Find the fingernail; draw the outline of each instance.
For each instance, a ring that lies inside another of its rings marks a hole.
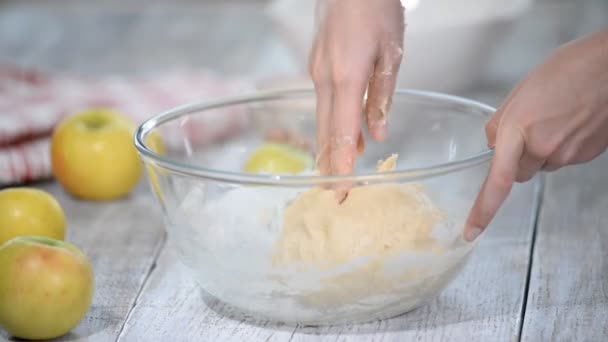
[[[477,227],[471,227],[467,230],[465,230],[464,235],[465,240],[469,242],[471,242],[475,240],[483,231],[481,228]]]

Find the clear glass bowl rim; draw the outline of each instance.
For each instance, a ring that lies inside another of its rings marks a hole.
[[[258,91],[243,95],[222,97],[216,100],[195,102],[179,106],[161,113],[143,122],[136,130],[134,136],[134,144],[144,162],[153,164],[180,175],[194,177],[223,182],[253,185],[280,186],[310,186],[339,183],[343,182],[365,184],[383,182],[406,182],[439,176],[469,168],[488,162],[492,157],[495,150],[487,148],[481,152],[461,159],[420,168],[400,169],[383,173],[362,173],[344,176],[292,175],[276,175],[254,174],[216,170],[197,166],[174,160],[158,154],[149,149],[144,142],[147,135],[162,124],[175,120],[193,113],[235,105],[285,99],[296,99],[300,96],[312,96],[316,93],[312,87],[280,90]],[[409,89],[397,89],[394,96],[406,96],[412,98],[437,101],[463,105],[477,109],[483,112],[494,113],[496,109],[481,102],[457,96],[429,91]]]

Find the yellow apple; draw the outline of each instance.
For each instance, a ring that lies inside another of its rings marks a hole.
[[[65,239],[66,222],[64,213],[61,207],[54,197],[44,191],[31,188],[11,188],[0,191],[0,246],[12,238],[31,235],[44,236],[60,240]]]
[[[0,326],[15,337],[26,339],[51,339],[65,334],[78,324],[87,312],[91,304],[94,288],[93,270],[85,255],[75,246],[69,243],[43,237],[30,236],[12,239],[0,248]]]
[[[53,172],[58,182],[70,193],[79,198],[90,200],[110,200],[125,196],[136,186],[142,175],[142,165],[133,143],[134,124],[121,114],[105,109],[97,109],[84,112],[68,118],[61,123],[54,131],[51,143],[51,158]]]
[[[282,174],[298,174],[312,167],[313,161],[310,155],[300,150],[285,144],[273,143],[266,143],[257,148],[246,162],[244,168],[246,172],[251,173]]]

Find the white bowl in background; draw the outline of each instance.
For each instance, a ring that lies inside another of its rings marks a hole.
[[[400,72],[398,87],[420,88],[441,91],[449,91],[470,86],[482,78],[492,55],[508,36],[511,29],[522,15],[531,5],[533,0],[513,0],[509,1],[491,0],[463,0],[459,1],[445,0],[411,0],[406,2],[408,27],[405,37],[405,59]],[[314,29],[314,1],[290,0],[275,0],[268,6],[268,12],[300,66],[305,70]]]

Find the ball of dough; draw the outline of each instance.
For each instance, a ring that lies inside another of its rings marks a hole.
[[[274,265],[307,264],[323,268],[335,266],[346,263],[360,257],[368,257],[384,259],[401,251],[428,250],[436,247],[436,241],[433,237],[433,228],[444,219],[443,213],[434,206],[421,185],[410,183],[406,184],[389,184],[371,185],[353,188],[344,203],[338,203],[333,190],[316,188],[300,194],[284,211],[283,232],[275,247],[274,258]]]

